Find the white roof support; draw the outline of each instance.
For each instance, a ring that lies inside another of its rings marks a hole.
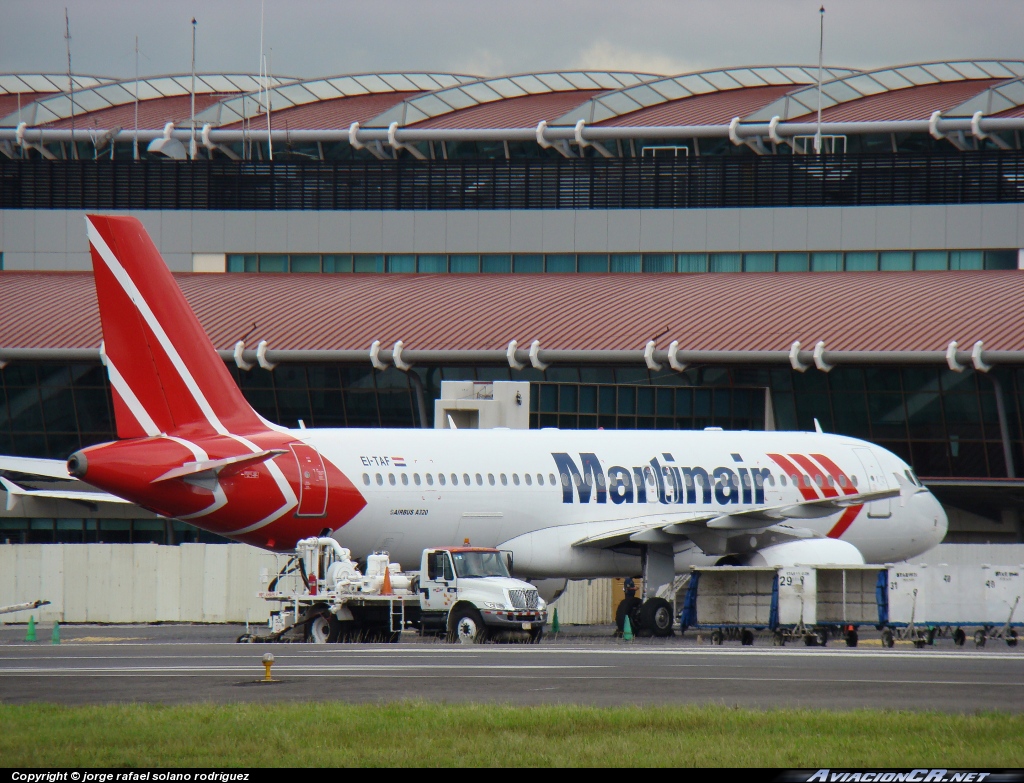
[[[388,144],[396,151],[406,150],[414,157],[422,161],[428,160],[419,149],[414,146],[406,145],[397,139],[397,134],[399,125],[397,121],[391,123],[388,129]]]
[[[395,366],[400,370],[404,372],[407,372],[412,369],[412,364],[404,361],[402,355],[404,344],[402,340],[398,340],[394,345],[392,349],[392,358]]]
[[[234,345],[233,354],[235,363],[238,368],[244,371],[250,371],[254,365],[244,360],[243,355],[245,347],[244,341],[240,340]]]
[[[813,352],[814,365],[821,371],[826,373],[833,369],[834,365],[830,364],[824,360],[825,344],[823,341],[819,341],[816,345]]]
[[[974,343],[971,353],[971,359],[975,370],[982,372],[989,372],[993,366],[983,361],[983,341],[979,340]]]
[[[792,369],[801,373],[806,371],[811,365],[801,361],[799,356],[801,345],[800,341],[794,341],[791,346],[789,352],[789,359]]]
[[[946,352],[946,361],[950,370],[956,372],[962,372],[966,366],[959,361],[957,356],[958,346],[957,341],[951,341],[948,345]]]
[[[686,368],[686,364],[680,362],[678,358],[678,340],[674,340],[670,344],[667,352],[667,356],[670,367],[677,372],[683,372]]]
[[[260,367],[268,371],[272,371],[277,366],[276,363],[272,363],[268,360],[266,355],[268,347],[268,340],[262,340],[257,347],[257,361]]]
[[[534,340],[531,345],[529,352],[529,355],[532,366],[536,369],[542,371],[547,369],[549,365],[541,361],[539,357],[539,353],[540,347],[539,340]]]
[[[518,347],[518,344],[516,340],[511,340],[508,345],[506,351],[506,355],[508,362],[510,368],[514,370],[520,370],[524,369],[526,365],[518,361],[516,357],[516,351]]]
[[[662,369],[662,365],[654,360],[654,352],[656,349],[656,340],[650,340],[646,345],[644,351],[644,357],[646,365],[650,371],[658,371]]]
[[[380,340],[375,340],[372,344],[369,350],[369,357],[374,368],[381,371],[386,370],[390,365],[379,358],[381,347]]]

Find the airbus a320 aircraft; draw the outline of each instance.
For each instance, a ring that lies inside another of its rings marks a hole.
[[[359,558],[384,548],[394,560],[416,562],[423,548],[464,542],[512,550],[515,575],[533,579],[644,575],[645,596],[640,622],[658,634],[672,633],[668,603],[654,594],[688,566],[720,563],[773,565],[878,563],[909,558],[941,542],[948,522],[939,503],[900,458],[872,444],[844,436],[801,432],[346,429],[285,429],[262,418],[247,403],[141,224],[131,217],[89,216],[87,222],[103,335],[101,354],[111,382],[118,441],[87,447],[71,455],[67,463],[0,457],[0,469],[77,479],[161,515],[181,519],[222,536],[272,550],[285,550],[325,529]],[[48,497],[81,497],[77,492],[42,490],[32,494]],[[9,493],[31,492],[7,479],[0,479]]]

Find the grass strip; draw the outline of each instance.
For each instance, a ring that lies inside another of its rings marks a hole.
[[[117,767],[125,766],[176,767],[505,766],[838,767],[1024,767],[1024,715],[989,713],[971,715],[890,711],[755,710],[704,706],[634,706],[610,708],[583,706],[523,706],[410,702],[354,705],[332,702],[169,706],[141,704],[68,707],[53,705],[0,705],[0,757],[4,766]]]

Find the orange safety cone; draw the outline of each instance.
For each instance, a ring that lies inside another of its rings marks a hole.
[[[392,585],[390,575],[390,568],[385,568],[384,576],[381,591],[381,595],[392,595],[393,593]]]

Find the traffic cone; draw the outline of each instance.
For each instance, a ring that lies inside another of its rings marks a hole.
[[[392,585],[390,575],[390,568],[385,568],[384,576],[381,591],[381,595],[392,595],[393,593]]]
[[[630,619],[627,615],[624,620],[622,637],[625,641],[629,641],[633,640],[634,636]]]
[[[25,642],[36,642],[37,640],[35,619],[33,614],[29,619],[26,637]]]
[[[553,612],[553,616],[551,626],[551,631],[554,635],[560,632],[560,625],[558,615],[557,606]]]
[[[60,627],[59,622],[55,622],[52,632],[51,636],[51,640],[52,644],[57,645],[61,644],[60,631]]]

